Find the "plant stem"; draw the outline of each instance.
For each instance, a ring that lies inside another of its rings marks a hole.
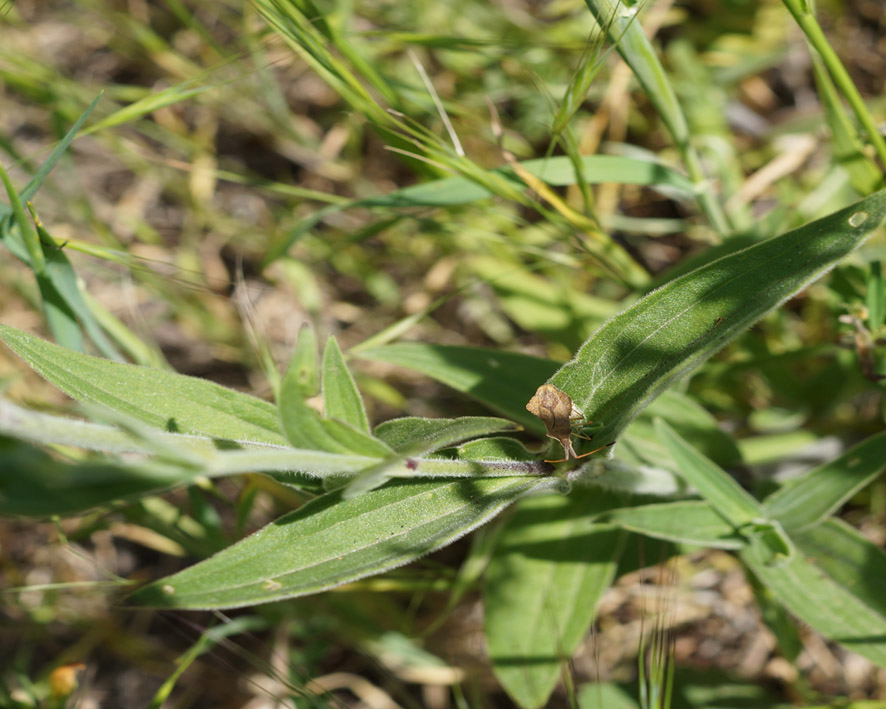
[[[782,0],[806,36],[808,41],[821,57],[828,71],[852,108],[859,122],[867,132],[870,140],[883,166],[886,166],[886,140],[881,136],[867,107],[845,68],[836,53],[832,48],[806,0]]]

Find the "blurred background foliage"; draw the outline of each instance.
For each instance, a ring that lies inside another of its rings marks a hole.
[[[664,62],[734,235],[722,240],[692,201],[663,189],[610,182],[555,191],[573,213],[591,213],[649,278],[630,287],[607,273],[572,220],[543,200],[496,198],[450,208],[367,206],[370,199],[460,170],[462,175],[546,155],[604,153],[679,165],[681,160],[653,107],[615,53],[608,53],[582,0],[539,2],[300,2],[323,43],[313,54],[287,43],[286,2],[20,1],[3,5],[0,32],[0,159],[19,188],[99,93],[103,94],[85,129],[33,201],[46,230],[70,258],[96,315],[131,360],[193,374],[270,397],[302,323],[310,321],[348,348],[413,315],[408,340],[486,346],[565,359],[604,321],[645,291],[698,262],[820,217],[877,187],[881,176],[833,138],[805,38],[777,0],[698,0],[647,2],[640,16]],[[432,625],[465,544],[446,549],[418,566],[335,593],[223,616],[153,614],[119,607],[105,584],[119,577],[154,578],[179,568],[182,557],[204,557],[297,503],[290,492],[262,478],[247,476],[80,517],[37,525],[0,520],[0,574],[4,591],[0,619],[0,696],[51,706],[50,670],[88,657],[75,706],[148,706],[174,691],[176,707],[271,706],[270,697],[301,696],[299,706],[336,704],[316,697],[333,686],[346,703],[379,686],[402,706],[447,706],[451,683],[464,706],[497,706],[503,700],[482,657],[477,603],[469,595],[441,629]],[[683,387],[737,437],[750,480],[830,459],[840,447],[884,428],[882,286],[886,242],[880,233],[854,258],[762,322],[693,375]],[[741,674],[752,683],[779,687],[781,699],[815,696],[886,697],[884,673],[810,635],[796,663],[775,656],[738,566],[726,554],[682,559],[672,597],[679,664]],[[876,118],[886,119],[886,9],[876,0],[819,1],[819,21]],[[484,410],[423,377],[377,363],[358,362],[355,372],[375,423],[397,415],[466,415]],[[595,639],[573,670],[586,679],[629,679],[645,613],[636,596],[639,579],[628,576],[607,595]],[[47,336],[32,273],[6,252],[0,260],[0,321]],[[8,396],[33,408],[66,409],[64,397],[2,351],[0,371]],[[843,514],[875,538],[885,539],[886,487],[880,480]],[[599,70],[564,126],[555,120],[578,75]],[[422,651],[414,639],[430,626],[427,647],[446,662]]]

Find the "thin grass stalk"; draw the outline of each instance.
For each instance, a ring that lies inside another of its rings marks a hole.
[[[655,107],[680,152],[685,167],[694,185],[698,202],[715,231],[722,237],[731,231],[724,210],[718,201],[704,172],[698,153],[692,145],[690,133],[687,122],[674,90],[658,57],[640,25],[636,20],[637,7],[628,7],[620,0],[586,0],[587,5],[601,26],[605,27],[617,50],[631,70]]]
[[[36,229],[28,218],[20,198],[5,169],[0,164],[0,177],[5,187],[13,214],[15,223],[19,226],[21,239],[28,252],[31,261],[30,266],[37,275],[43,274],[46,265],[45,258]]]
[[[806,36],[809,43],[818,53],[835,83],[845,97],[859,122],[865,130],[881,162],[881,168],[886,165],[886,141],[880,133],[863,99],[836,53],[830,45],[807,0],[783,0],[784,4]]]

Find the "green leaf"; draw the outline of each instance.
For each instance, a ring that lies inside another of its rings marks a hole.
[[[865,440],[836,459],[817,468],[802,477],[791,480],[764,500],[763,505],[769,517],[776,519],[788,530],[802,529],[817,524],[827,518],[857,492],[868,485],[886,469],[886,433],[880,433]]]
[[[667,446],[677,464],[681,474],[717,512],[734,528],[738,529],[765,519],[765,513],[761,505],[727,473],[691,446],[662,420],[658,420],[656,427],[660,436]]]
[[[880,666],[886,666],[886,615],[879,609],[867,604],[838,579],[832,577],[804,553],[794,554],[784,565],[769,564],[770,550],[758,540],[740,552],[742,559],[759,579],[783,605],[802,621],[829,638],[840,643],[850,650],[864,656]]]
[[[26,202],[33,197],[42,185],[46,178],[64,154],[91,113],[102,96],[102,92],[100,92],[74,123],[62,139],[54,148],[50,154],[30,180],[20,194],[21,199]],[[5,205],[0,205],[0,215],[4,215]]]
[[[298,393],[302,399],[310,398],[318,394],[320,390],[320,382],[319,363],[316,332],[310,324],[306,323],[300,329],[295,347],[284,377],[283,385],[287,388],[287,392]],[[279,407],[283,408],[282,401]]]
[[[330,338],[324,361],[323,391],[327,409],[330,407],[340,420],[324,419],[305,399],[315,396],[320,388],[316,335],[312,327],[306,325],[301,330],[292,357],[282,380],[278,397],[281,425],[292,445],[296,447],[340,453],[352,453],[377,458],[385,458],[391,454],[392,450],[368,432],[368,423],[360,395],[345,365],[335,340]],[[352,418],[359,426],[352,425]]]
[[[97,319],[85,300],[74,268],[61,248],[44,247],[47,262],[46,266],[45,277],[38,278],[44,303],[49,306],[50,302],[67,311],[66,317],[79,329],[74,317],[78,319],[80,324],[103,355],[114,361],[123,362],[122,357],[104,333]],[[71,347],[57,337],[59,344],[82,352],[82,336],[81,345],[78,349]],[[43,284],[44,280],[49,281],[51,289]],[[55,292],[55,299],[50,296],[51,292]]]
[[[819,525],[793,534],[793,538],[800,553],[807,559],[811,560],[832,578],[854,596],[886,618],[886,596],[883,592],[882,580],[886,578],[886,550],[863,536],[855,529],[839,519],[831,519]]]
[[[622,546],[623,532],[610,525],[596,525],[591,522],[594,513],[612,504],[612,496],[588,489],[576,489],[566,498],[551,496],[528,499],[521,504],[500,535],[487,572],[484,590],[486,638],[495,673],[504,688],[519,706],[529,708],[544,706],[557,681],[563,664],[567,663],[588,630],[600,598],[613,579]]]
[[[669,451],[654,427],[654,419],[660,418],[670,425],[679,435],[720,466],[726,467],[740,464],[742,460],[740,451],[734,439],[720,428],[712,415],[686,395],[672,389],[664,392],[637,416],[619,439],[619,457],[672,470],[678,470]]]
[[[34,516],[69,515],[117,500],[133,499],[193,480],[197,472],[178,465],[149,461],[134,463],[95,461],[84,463],[66,463],[55,459],[44,452],[19,441],[0,436],[0,515],[19,515]]]
[[[172,608],[225,608],[252,605],[323,591],[406,563],[446,545],[490,519],[515,500],[530,491],[553,490],[561,483],[550,478],[541,479],[504,477],[500,478],[445,481],[405,481],[393,483],[346,501],[338,491],[323,495],[201,563],[144,587],[130,597],[133,604]]]
[[[596,440],[612,441],[645,406],[675,380],[697,366],[766,313],[817,278],[848,254],[882,223],[886,211],[886,191],[881,191],[829,216],[716,261],[671,282],[647,296],[607,322],[582,347],[577,354],[548,381],[568,394],[587,417],[604,424]]]
[[[689,196],[693,194],[691,181],[673,169],[654,162],[620,156],[592,155],[581,157],[582,179],[591,184],[606,182],[667,186]],[[356,201],[353,206],[413,207],[418,206],[457,206],[493,197],[493,193],[477,182],[464,177],[450,177],[404,188],[388,194]],[[519,164],[531,174],[552,186],[568,186],[576,183],[576,171],[571,159],[567,155],[548,158],[528,160]],[[490,172],[506,179],[516,188],[522,191],[526,189],[526,185],[509,166],[494,169]]]
[[[322,386],[325,418],[339,420],[368,434],[370,429],[367,416],[361,395],[347,366],[337,342],[334,337],[330,336],[324,352]]]
[[[41,376],[78,401],[99,404],[161,429],[173,432],[196,433],[231,440],[253,440],[284,445],[286,439],[279,433],[276,408],[270,403],[207,381],[170,372],[114,362],[68,350],[6,325],[0,324],[0,339],[30,364]]]
[[[397,419],[395,423],[381,424],[382,439],[397,450],[398,455],[391,456],[386,460],[363,471],[349,483],[344,493],[344,497],[349,498],[380,486],[390,477],[392,468],[406,460],[407,456],[419,456],[453,444],[466,439],[497,432],[518,430],[521,428],[510,421],[486,417],[465,417],[453,419],[431,419],[411,418]],[[411,465],[417,471],[418,463],[406,461],[407,467]]]
[[[433,418],[404,417],[387,421],[376,427],[375,434],[395,451],[411,455],[420,455],[449,446],[464,440],[499,432],[512,431],[520,431],[521,427],[508,420],[490,417]]]
[[[606,521],[613,523],[626,529],[659,539],[700,546],[725,549],[740,549],[747,543],[726,520],[707,502],[703,501],[688,500],[621,508],[613,511],[606,515]]]
[[[456,457],[461,460],[518,461],[534,461],[538,456],[531,452],[520,442],[513,438],[501,437],[492,437],[474,440],[459,446],[455,451]]]
[[[521,354],[474,347],[436,345],[420,343],[400,343],[359,351],[358,357],[393,364],[422,373],[476,399],[535,433],[544,434],[545,428],[540,421],[526,410],[525,406],[539,385],[556,370],[557,362]]]

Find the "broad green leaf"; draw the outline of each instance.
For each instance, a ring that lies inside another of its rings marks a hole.
[[[786,563],[775,565],[768,563],[770,552],[759,540],[755,540],[739,553],[749,568],[783,605],[802,621],[829,638],[881,666],[886,666],[886,615],[863,601],[837,579],[833,578],[821,567],[803,553],[794,554]]]
[[[886,577],[886,550],[861,535],[858,531],[839,519],[831,519],[819,525],[797,532],[792,535],[799,551],[804,557],[811,560],[832,578],[854,596],[886,618],[886,595],[883,591],[883,581]]]
[[[878,477],[886,467],[886,433],[880,433],[865,440],[834,460],[821,466],[801,477],[791,480],[764,500],[763,505],[769,517],[776,519],[788,530],[802,529],[817,524],[828,517],[857,492]]]
[[[19,441],[0,436],[0,515],[48,516],[53,515],[70,515],[117,500],[136,499],[194,479],[198,473],[178,465],[153,461],[126,463],[97,460],[83,463],[66,463],[53,458],[44,452]]]
[[[658,420],[656,427],[659,435],[666,444],[678,466],[680,473],[700,494],[733,528],[738,529],[765,519],[765,513],[761,505],[730,476],[722,469],[691,446],[662,420]]]
[[[435,345],[419,343],[401,343],[359,351],[358,357],[385,362],[420,372],[476,399],[535,433],[543,434],[545,429],[542,423],[524,407],[539,385],[556,370],[557,363],[550,360],[521,354],[474,347]]]
[[[284,444],[286,439],[279,433],[276,409],[272,404],[211,382],[170,372],[114,362],[71,351],[0,323],[0,338],[42,376],[77,401],[99,404],[154,426],[171,432],[198,433],[218,438]]]
[[[604,425],[596,440],[612,441],[645,406],[675,380],[691,370],[765,314],[817,278],[848,254],[882,223],[886,211],[886,191],[881,191],[829,216],[716,261],[664,285],[606,323],[583,345],[579,352],[548,381],[568,394],[584,414]]]
[[[605,516],[607,521],[629,530],[660,539],[694,545],[725,549],[740,549],[747,543],[736,531],[708,502],[691,500],[621,508],[613,511]]]
[[[471,441],[460,446],[455,451],[455,455],[462,460],[486,460],[493,461],[497,460],[510,462],[519,461],[531,461],[537,458],[537,455],[532,453],[520,442],[513,438],[501,437],[492,437]]]
[[[559,482],[550,478],[506,478],[442,481],[399,481],[345,501],[338,491],[321,496],[216,555],[185,570],[144,587],[130,597],[133,604],[172,608],[226,608],[251,605],[323,591],[406,563],[446,545],[492,518],[508,505],[527,492],[558,489]]]
[[[375,435],[396,451],[411,455],[419,455],[443,448],[468,439],[499,432],[522,430],[519,426],[510,421],[498,418],[487,417],[434,418],[404,417],[383,422],[376,427]]]
[[[598,601],[613,579],[624,533],[610,525],[592,524],[593,514],[612,502],[612,498],[597,490],[577,489],[566,498],[549,496],[529,499],[522,503],[499,536],[487,573],[484,594],[487,645],[496,676],[513,700],[521,707],[531,708],[544,706],[560,675],[561,666],[569,661],[578,644],[588,632]]]
[[[368,434],[370,429],[368,420],[361,395],[347,366],[337,342],[334,337],[330,336],[324,352],[322,386],[324,405],[324,418],[341,421]]]

